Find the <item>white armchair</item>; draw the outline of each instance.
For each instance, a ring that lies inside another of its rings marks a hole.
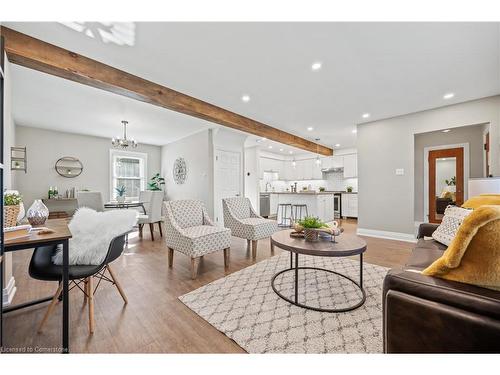
[[[223,205],[224,223],[225,227],[229,228],[233,236],[246,239],[248,249],[252,244],[252,259],[256,258],[258,240],[270,237],[271,235],[279,230],[278,225],[276,221],[263,218],[256,213],[251,204],[248,198],[235,197],[233,198],[226,198],[222,200]],[[271,252],[275,251],[271,242]]]
[[[173,261],[174,250],[183,253],[191,258],[191,272],[193,280],[197,277],[199,261],[202,256],[220,250],[224,250],[224,264],[226,268],[229,266],[229,254],[231,238],[231,233],[229,229],[215,226],[205,209],[201,201],[191,200],[165,201],[165,216],[166,242],[168,249],[168,261],[169,267],[172,267]]]

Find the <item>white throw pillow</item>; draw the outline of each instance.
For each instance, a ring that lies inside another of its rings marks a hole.
[[[76,211],[71,221],[68,226],[72,234],[72,237],[69,242],[69,265],[98,265],[103,262],[108,250],[111,241],[114,237],[132,230],[137,221],[138,212],[134,210],[113,210],[102,212],[98,212],[89,208],[83,207]],[[62,247],[60,246],[55,254],[52,258],[53,263],[57,265],[62,265]]]
[[[433,239],[447,246],[449,246],[451,242],[455,236],[457,232],[459,227],[463,221],[473,210],[454,206],[448,206],[445,211],[444,216],[441,223],[438,227],[433,233],[432,236]]]

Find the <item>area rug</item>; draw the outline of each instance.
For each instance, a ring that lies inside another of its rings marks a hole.
[[[383,267],[364,263],[363,282],[366,294],[366,301],[364,305],[353,311],[341,313],[324,313],[297,307],[285,301],[275,294],[271,286],[271,279],[275,273],[290,266],[290,255],[286,252],[255,264],[179,297],[184,304],[217,329],[233,340],[249,353],[382,353],[382,288],[383,278],[389,269]],[[299,270],[299,302],[324,308],[339,308],[354,304],[361,299],[361,292],[351,283],[345,279],[334,274],[309,270]],[[359,280],[359,261],[343,258],[331,258],[300,256],[299,265],[325,268],[347,275],[355,280]],[[293,297],[293,272],[288,272],[276,278],[276,287],[283,295]]]

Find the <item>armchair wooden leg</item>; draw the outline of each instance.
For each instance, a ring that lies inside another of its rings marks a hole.
[[[199,263],[200,259],[199,257],[195,258],[191,258],[191,275],[192,279],[196,279],[198,272]]]
[[[144,224],[139,224],[139,238],[141,238],[142,240],[143,236],[143,228]]]
[[[270,244],[271,254],[274,255],[274,245],[270,237]]]
[[[257,245],[258,241],[257,240],[253,240],[251,241],[252,243],[252,257],[255,261],[256,258],[257,252]]]
[[[251,247],[251,240],[247,239],[247,250],[250,251]]]
[[[174,250],[172,248],[168,248],[168,266],[171,268],[173,265]]]
[[[121,296],[124,301],[125,304],[129,303],[128,302],[128,300],[121,286],[116,277],[109,264],[107,265],[107,269],[111,277]]]
[[[58,301],[59,296],[61,293],[63,288],[63,284],[61,283],[60,283],[57,290],[52,299],[50,305],[49,305],[43,318],[39,325],[38,330],[39,333],[42,333],[42,329],[53,309],[54,308]]]
[[[154,241],[154,225],[153,223],[149,223],[150,232],[151,236],[151,240]]]
[[[158,225],[160,236],[161,237],[163,236],[162,231],[162,222],[160,221],[159,220]]]
[[[94,294],[93,277],[91,276],[87,278],[88,280],[88,286],[89,294],[88,298],[89,304],[89,330],[90,334],[94,334],[94,328],[95,324],[94,319]]]
[[[227,248],[223,250],[224,254],[224,267],[227,269],[229,267],[230,257],[230,248]]]

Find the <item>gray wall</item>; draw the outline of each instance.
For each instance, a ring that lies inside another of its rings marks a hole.
[[[499,135],[500,97],[496,96],[483,99],[416,113],[359,125],[357,135],[358,161],[358,209],[360,234],[362,229],[400,233],[410,237],[415,233],[414,210],[414,134],[475,124],[490,123],[491,151],[491,167],[493,175],[500,175],[499,159],[500,139]],[[395,171],[400,168],[404,169],[404,175],[396,175]]]
[[[16,125],[16,140],[17,146],[27,146],[27,157],[28,173],[17,171],[16,186],[23,196],[25,203],[29,208],[34,199],[47,197],[49,186],[57,186],[60,193],[73,187],[77,189],[88,189],[102,192],[104,201],[110,200],[110,152],[111,146],[110,139],[21,126]],[[72,156],[78,158],[82,163],[84,168],[82,174],[75,178],[66,178],[59,175],[55,170],[54,166],[57,160],[64,156]],[[148,157],[147,164],[147,178],[160,171],[160,162],[161,148],[157,146],[141,144],[132,151],[146,153]]]
[[[483,160],[484,156],[483,147],[483,125],[477,125],[473,126],[467,126],[459,128],[455,128],[446,134],[441,131],[424,133],[415,135],[415,143],[414,152],[415,152],[414,169],[415,181],[414,179],[415,200],[414,215],[415,221],[424,221],[424,201],[424,148],[428,147],[464,143],[469,143],[469,164],[470,178],[483,177]]]
[[[213,197],[212,140],[212,134],[211,130],[205,130],[172,143],[163,146],[161,150],[161,156],[162,174],[166,181],[166,185],[167,199],[171,200],[188,199],[197,199],[203,201],[211,216],[213,213]],[[184,158],[187,166],[187,178],[184,184],[176,184],[173,179],[173,167],[175,160],[180,157]]]

